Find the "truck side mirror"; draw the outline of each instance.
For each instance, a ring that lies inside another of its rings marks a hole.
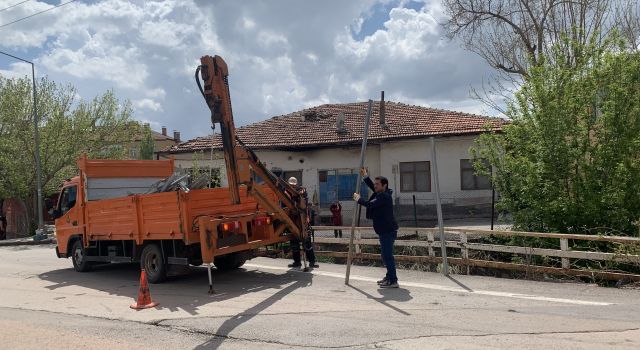
[[[45,198],[44,201],[46,209],[49,211],[53,208],[53,203],[51,199],[49,198]]]
[[[55,209],[50,212],[52,213],[51,215],[54,220],[62,216],[62,211],[59,209]]]

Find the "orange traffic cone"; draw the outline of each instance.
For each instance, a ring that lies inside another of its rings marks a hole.
[[[142,269],[141,272],[140,282],[140,286],[136,303],[129,305],[133,309],[142,309],[151,308],[156,306],[160,303],[153,302],[151,299],[150,293],[147,281],[146,273],[144,269]]]

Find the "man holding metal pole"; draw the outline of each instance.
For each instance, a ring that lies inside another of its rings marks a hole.
[[[380,240],[382,260],[387,270],[387,274],[382,280],[378,281],[380,288],[399,288],[398,281],[393,253],[394,242],[397,237],[398,226],[394,216],[392,190],[388,188],[388,179],[381,176],[376,177],[374,182],[369,178],[366,169],[362,168],[360,172],[365,182],[370,189],[374,191],[368,201],[363,199],[358,193],[354,193],[353,198],[359,204],[367,208],[366,213],[367,219],[373,220],[373,227]]]

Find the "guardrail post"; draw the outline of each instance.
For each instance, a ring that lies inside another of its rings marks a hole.
[[[560,241],[560,247],[562,251],[568,251],[569,249],[568,243],[568,239],[566,238],[561,238]],[[570,267],[570,262],[569,258],[564,258],[564,256],[561,260],[562,268],[565,269],[569,269]]]
[[[460,232],[460,242],[462,257],[465,261],[466,269],[466,275],[470,274],[470,267],[468,263],[469,255],[469,251],[467,247],[468,238],[466,233],[462,232],[461,234]]]
[[[435,253],[433,248],[434,240],[434,233],[432,232],[427,232],[427,240],[429,244],[428,248],[428,252],[429,256],[435,256]]]

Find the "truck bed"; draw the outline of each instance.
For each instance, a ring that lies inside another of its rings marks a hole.
[[[182,240],[187,244],[199,243],[199,232],[193,230],[198,217],[205,215],[213,217],[241,215],[250,212],[256,212],[257,203],[253,198],[246,195],[246,188],[241,188],[241,204],[232,206],[229,192],[227,188],[206,189],[194,190],[187,193],[181,191],[151,194],[139,194],[126,197],[92,201],[88,201],[86,211],[87,233],[90,240],[135,240],[137,244],[142,244],[146,240],[155,240],[178,239]]]

